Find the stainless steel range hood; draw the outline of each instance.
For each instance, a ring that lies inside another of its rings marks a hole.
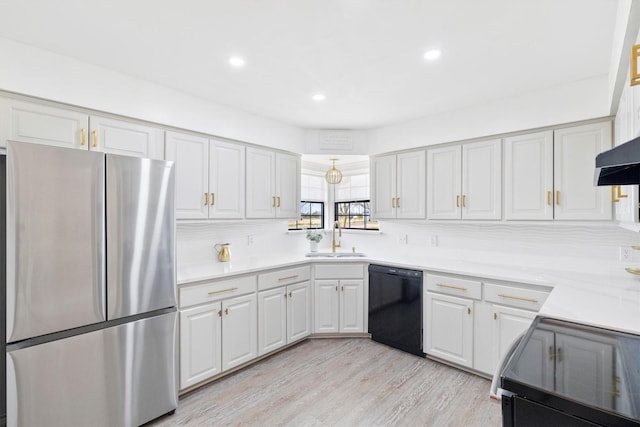
[[[601,186],[620,185],[640,184],[640,136],[621,145],[597,155],[596,162],[595,185]]]

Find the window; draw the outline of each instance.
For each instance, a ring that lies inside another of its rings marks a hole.
[[[316,202],[302,201],[300,207],[300,218],[289,222],[288,230],[317,229],[324,229],[324,202]]]
[[[377,221],[371,221],[370,200],[359,200],[357,201],[347,201],[335,203],[335,211],[337,220],[339,221],[340,227],[347,229],[378,230],[379,226]]]

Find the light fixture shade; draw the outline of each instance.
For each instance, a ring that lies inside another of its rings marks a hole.
[[[330,184],[339,184],[342,180],[342,172],[335,167],[335,161],[338,159],[329,159],[333,162],[332,167],[332,168],[327,171],[325,175],[325,177],[326,181]]]

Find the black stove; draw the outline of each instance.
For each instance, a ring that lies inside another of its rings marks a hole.
[[[538,317],[513,352],[501,374],[503,426],[620,426],[640,426],[640,336],[547,318]]]

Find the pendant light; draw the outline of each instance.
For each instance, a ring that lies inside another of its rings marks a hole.
[[[325,175],[325,177],[326,181],[330,184],[339,184],[342,180],[342,172],[335,167],[335,161],[339,160],[337,159],[329,159],[333,162],[332,167],[332,168],[327,171]]]

